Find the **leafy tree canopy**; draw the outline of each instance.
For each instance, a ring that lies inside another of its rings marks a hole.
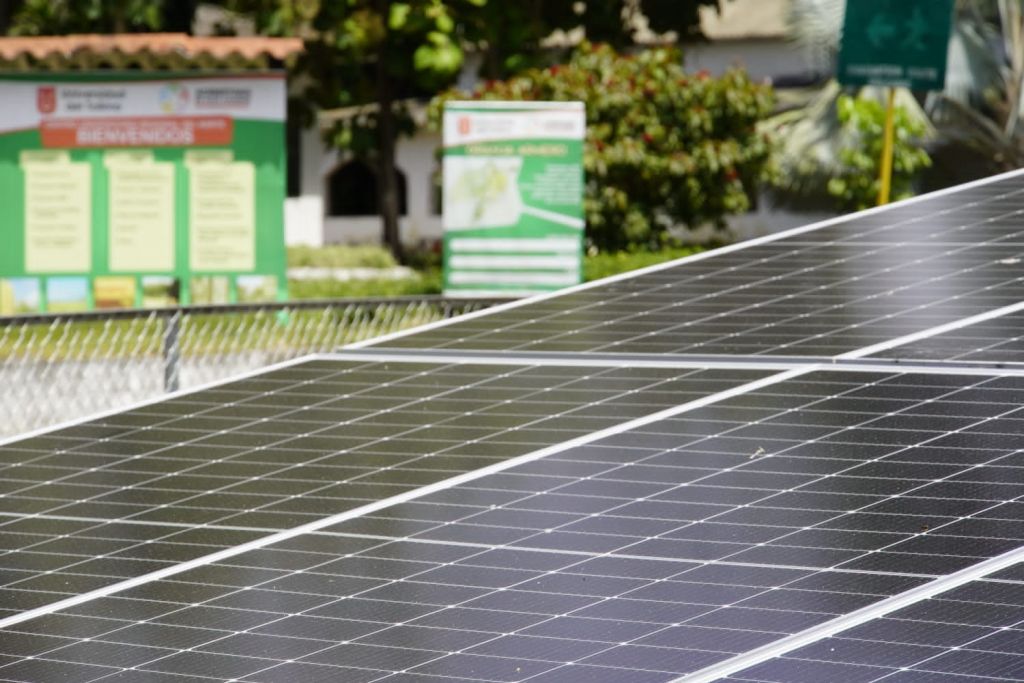
[[[656,35],[674,33],[677,40],[692,40],[701,38],[699,12],[701,7],[719,8],[722,0],[590,0],[582,1],[560,0],[518,0],[514,2],[491,0],[471,17],[466,36],[483,57],[483,75],[492,79],[507,77],[529,67],[546,66],[547,52],[541,48],[545,39],[559,31],[579,30],[586,39],[593,43],[606,43],[621,50],[636,43],[644,26]]]
[[[160,30],[189,32],[196,5],[195,0],[76,0],[0,0],[0,30],[16,35],[56,35],[72,33],[108,33],[147,32]]]

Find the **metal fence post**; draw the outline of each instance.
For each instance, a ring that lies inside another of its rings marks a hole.
[[[180,327],[183,311],[179,309],[164,318],[163,353],[164,379],[164,388],[167,393],[178,391],[180,384]]]

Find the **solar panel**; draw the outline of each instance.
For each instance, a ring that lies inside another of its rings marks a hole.
[[[1024,489],[1017,475],[1024,456],[1024,371],[1013,367],[1013,322],[1023,304],[1017,254],[1024,244],[1014,224],[1024,209],[1022,178],[1012,175],[732,248],[334,354],[309,358],[200,390],[0,444],[0,681],[234,681],[249,683],[507,681],[942,681],[1019,679]]]
[[[959,320],[983,311],[1020,303],[1022,276],[1019,264],[1024,252],[1024,191],[1017,176],[880,212],[860,214],[810,230],[805,229],[725,253],[714,251],[639,275],[581,288],[560,296],[533,301],[408,336],[397,336],[375,344],[394,348],[528,351],[819,356],[830,357]]]

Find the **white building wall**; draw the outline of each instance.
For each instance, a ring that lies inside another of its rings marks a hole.
[[[781,76],[789,76],[806,73],[814,69],[807,54],[789,42],[782,39],[756,39],[758,40],[726,41],[689,45],[684,48],[684,63],[688,71],[708,70],[712,75],[719,75],[731,67],[738,66],[745,68],[752,79],[756,81],[769,80]]]
[[[299,245],[322,246],[324,242],[324,187],[320,176],[326,149],[317,130],[312,128],[303,130],[300,136],[300,146],[299,155],[301,167],[299,171],[300,196],[296,197],[288,197],[285,202],[285,237],[287,245]]]
[[[329,204],[327,197],[329,175],[350,158],[336,150],[327,148],[314,128],[302,132],[300,187],[302,195],[287,199],[285,209],[286,241],[289,245],[298,244],[322,245],[380,242],[381,222],[378,216],[358,216],[336,217],[327,215]],[[422,130],[411,138],[403,138],[398,141],[396,156],[397,167],[405,174],[407,189],[407,215],[399,219],[403,242],[410,244],[440,239],[442,235],[441,216],[433,213],[432,176],[438,164],[435,154],[441,143],[440,134]]]
[[[285,243],[290,246],[302,245],[315,246],[322,246],[324,242],[323,219],[323,198],[316,195],[302,195],[304,196],[286,198],[284,210],[285,232]]]

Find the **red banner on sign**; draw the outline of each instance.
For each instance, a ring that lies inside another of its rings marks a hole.
[[[179,147],[221,145],[231,144],[233,137],[233,122],[231,118],[220,116],[195,116],[191,117],[95,118],[43,120],[40,129],[43,146],[48,148],[117,147]]]

